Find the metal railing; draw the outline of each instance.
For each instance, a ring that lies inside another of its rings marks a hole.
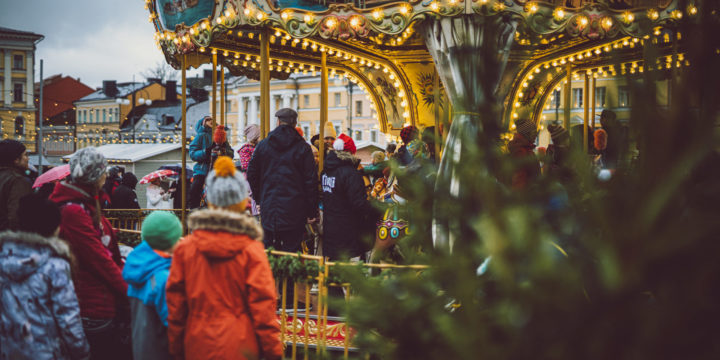
[[[299,358],[299,349],[302,348],[302,359],[309,359],[313,348],[317,358],[321,357],[329,351],[342,352],[345,359],[349,358],[349,354],[360,352],[352,343],[353,331],[342,317],[329,315],[329,288],[339,288],[343,290],[345,303],[351,298],[352,284],[347,282],[337,283],[330,281],[332,269],[340,267],[356,267],[361,266],[365,269],[392,269],[416,271],[420,272],[430,268],[425,265],[372,264],[367,263],[333,262],[321,256],[302,254],[273,250],[268,250],[268,256],[296,258],[305,262],[317,262],[317,273],[309,274],[304,282],[276,276],[275,281],[279,285],[278,294],[280,305],[277,313],[281,331],[280,340],[289,351],[289,358],[294,360]],[[142,221],[147,214],[157,209],[114,209],[103,211],[114,229],[125,235],[140,238]],[[288,299],[288,286],[292,286],[292,299]],[[300,296],[304,297],[304,309],[299,309],[301,301]],[[175,208],[167,211],[181,211]]]

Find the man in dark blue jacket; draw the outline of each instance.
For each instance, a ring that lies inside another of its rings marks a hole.
[[[287,107],[276,112],[279,125],[267,137],[258,144],[248,167],[247,178],[256,201],[260,205],[261,221],[264,232],[264,246],[286,251],[293,252],[299,251],[306,223],[315,221],[318,213],[318,176],[311,148],[295,129],[297,122],[297,112]]]

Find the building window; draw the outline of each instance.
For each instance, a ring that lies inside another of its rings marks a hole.
[[[114,116],[114,120],[115,122],[119,122],[119,109],[116,108],[114,111],[115,112]]]
[[[22,70],[25,68],[24,65],[24,56],[22,55],[14,55],[13,60],[13,69],[18,70]]]
[[[15,135],[24,135],[24,123],[25,121],[23,117],[21,116],[19,116],[15,118]]]
[[[583,89],[581,88],[575,88],[577,89],[572,89],[573,99],[573,107],[576,108],[581,108],[583,105]]]
[[[595,103],[596,107],[600,107],[603,108],[605,107],[606,95],[606,88],[604,87],[596,87],[595,92]]]
[[[310,106],[310,96],[308,95],[304,95],[303,98],[303,107],[307,108],[308,107]]]
[[[106,109],[103,109],[102,112],[102,121],[103,123],[107,122],[106,111]]]
[[[23,102],[24,97],[23,84],[21,83],[16,83],[14,84],[13,93],[13,101],[16,102]]]
[[[88,122],[88,110],[83,110],[83,122],[86,123]]]
[[[618,89],[618,106],[622,108],[631,106],[630,105],[630,100],[629,96],[628,87],[626,86],[620,86]]]
[[[362,133],[364,133],[360,130],[356,130],[355,133],[355,140],[360,141],[362,141],[363,140]]]
[[[302,127],[305,140],[306,139],[308,139],[310,134],[309,130],[309,126],[306,125]]]
[[[362,110],[362,106],[363,102],[361,101],[355,101],[355,116],[357,117],[361,117],[363,112]]]
[[[341,134],[342,130],[341,132],[341,127],[337,125],[334,125],[335,131],[337,135]]]
[[[371,142],[377,142],[377,132],[376,130],[373,130],[370,132]]]
[[[94,112],[91,108],[91,110],[89,110],[89,121],[87,122],[92,123],[94,122]]]
[[[334,106],[337,107],[341,106],[341,93],[334,93]]]

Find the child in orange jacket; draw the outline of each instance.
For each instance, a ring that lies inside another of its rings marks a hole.
[[[262,241],[262,229],[253,217],[245,212],[249,187],[242,174],[236,171],[231,158],[220,156],[206,180],[206,195],[210,208],[193,212],[188,218],[188,226],[192,233],[181,240],[174,251],[167,286],[169,352],[177,358],[194,359],[280,359],[283,351],[275,308],[277,296],[274,281]]]

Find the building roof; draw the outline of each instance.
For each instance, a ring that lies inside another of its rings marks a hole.
[[[31,40],[36,41],[44,39],[44,36],[36,33],[19,30],[4,27],[0,27],[0,38],[27,38]]]
[[[96,147],[97,150],[104,155],[107,160],[112,161],[122,161],[135,162],[181,148],[181,143],[169,143],[167,144],[109,144]],[[72,155],[63,156],[63,160],[68,160]]]
[[[90,94],[79,99],[78,102],[99,100],[121,98],[127,96],[131,94],[135,91],[139,90],[151,85],[151,83],[130,82],[128,83],[118,83],[117,86],[118,93],[114,96],[107,96],[104,92],[102,88],[99,89]]]

